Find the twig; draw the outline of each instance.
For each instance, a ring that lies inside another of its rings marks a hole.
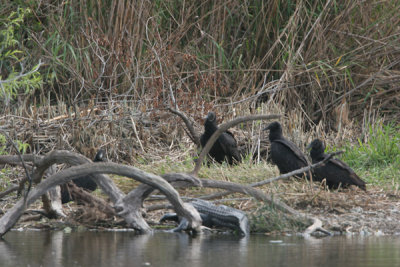
[[[177,106],[176,100],[173,93],[172,86],[169,80],[168,82],[169,86],[170,94],[171,99],[174,105],[174,107],[177,111],[178,108],[178,104]]]
[[[170,111],[170,112],[177,115],[182,119],[186,126],[189,132],[188,135],[192,141],[196,144],[197,148],[201,146],[200,141],[200,139],[193,127],[193,122],[190,122],[189,118],[183,113],[175,109],[169,108],[166,109]]]
[[[10,78],[6,80],[0,80],[0,85],[1,87],[3,83],[4,84],[12,82],[24,77],[28,76],[36,72],[43,64],[40,59],[39,62],[36,66],[35,68],[30,71],[26,73],[23,73],[24,68],[22,68],[22,70],[19,74],[14,77]]]
[[[134,131],[134,133],[136,137],[136,139],[137,139],[142,151],[142,152],[146,152],[145,151],[141,142],[136,128],[135,123],[131,115],[130,118],[132,123],[132,127]]]
[[[18,190],[19,189],[19,185],[12,185],[10,186],[5,190],[1,192],[0,193],[0,199],[9,194],[13,192]]]

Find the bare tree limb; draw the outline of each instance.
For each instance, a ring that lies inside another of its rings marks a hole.
[[[195,143],[197,147],[199,147],[201,146],[200,141],[200,139],[193,127],[193,122],[190,122],[189,118],[183,113],[175,109],[170,108],[166,108],[172,113],[175,114],[181,118],[185,124],[189,132],[188,133],[189,138]]]
[[[1,192],[0,193],[0,199],[9,194],[13,192],[18,190],[19,189],[19,185],[12,185],[10,186],[5,190]]]
[[[88,206],[94,207],[98,210],[110,216],[114,216],[116,215],[115,211],[106,201],[101,198],[97,197],[89,192],[85,190],[73,183],[69,182],[64,185],[69,188],[68,189],[73,199],[79,199],[79,203],[80,202],[86,203],[84,204]]]
[[[166,195],[168,199],[174,207],[177,214],[187,219],[189,223],[189,228],[199,232],[201,224],[201,219],[199,213],[190,205],[183,203],[179,196],[179,194],[167,181],[156,175],[145,172],[133,167],[112,163],[90,163],[69,168],[61,171],[55,174],[43,181],[36,187],[28,193],[25,205],[23,200],[18,201],[5,215],[0,218],[0,236],[3,236],[17,221],[27,207],[48,190],[53,187],[79,177],[87,175],[97,175],[93,178],[98,178],[98,174],[106,173],[119,175],[128,177],[149,185],[157,189],[161,192]]]
[[[36,196],[38,190],[46,190],[50,187],[57,185],[78,177],[90,174],[97,180],[102,180],[101,173],[111,173],[130,177],[144,183],[125,196],[123,193],[109,193],[115,189],[111,187],[103,189],[109,196],[114,196],[115,209],[118,211],[118,215],[122,216],[128,224],[143,232],[151,232],[151,228],[147,224],[142,216],[141,211],[144,199],[148,197],[154,189],[158,189],[164,193],[176,209],[177,213],[187,218],[193,215],[193,228],[197,227],[196,215],[196,211],[191,211],[189,205],[184,205],[178,195],[165,193],[168,189],[173,187],[168,183],[172,183],[176,186],[201,186],[222,189],[249,195],[260,201],[266,202],[282,211],[290,214],[300,219],[307,218],[314,222],[311,227],[303,233],[306,235],[315,230],[325,231],[318,225],[319,220],[315,218],[306,216],[290,207],[275,197],[270,196],[259,190],[254,188],[250,185],[242,185],[230,182],[205,179],[200,179],[190,174],[180,173],[174,173],[166,174],[161,177],[155,175],[149,174],[135,168],[122,165],[107,163],[95,163],[82,165],[64,170],[62,178],[56,178],[62,175],[58,173],[48,178],[37,186],[34,192],[30,193],[28,197]],[[39,176],[46,166],[50,166],[55,162],[66,162],[70,164],[80,164],[90,160],[78,154],[65,151],[53,151],[43,158],[36,162],[37,168],[35,173]],[[22,214],[23,208],[16,205],[12,208],[13,216],[5,214],[0,220],[0,235],[4,234],[11,226],[4,222],[13,220],[17,221],[19,217],[14,214]],[[278,179],[276,177],[262,182],[268,183]],[[300,173],[309,169],[299,169]],[[330,157],[341,152],[337,152],[328,156]],[[5,159],[0,156],[0,162]],[[313,165],[305,167],[311,169]],[[289,176],[295,174],[293,173],[286,175]],[[159,184],[160,179],[164,181]],[[80,172],[78,175],[75,170]]]
[[[24,160],[33,162],[36,168],[32,175],[34,183],[37,183],[41,180],[46,170],[54,164],[61,164],[63,163],[71,165],[76,165],[90,163],[91,160],[79,154],[73,152],[60,150],[56,150],[49,153],[45,156],[33,155],[22,155]],[[107,194],[111,201],[116,205],[122,202],[125,196],[125,195],[106,174],[97,174],[95,180],[104,193]],[[151,229],[144,220],[138,223],[135,220],[138,211],[131,207],[131,203],[125,203],[124,212],[119,214],[127,223],[127,224],[141,232],[151,232]],[[20,162],[18,156],[0,156],[0,164],[19,164]]]

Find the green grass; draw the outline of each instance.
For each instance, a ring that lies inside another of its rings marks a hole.
[[[388,188],[397,189],[400,182],[400,126],[395,124],[391,123],[385,125],[381,123],[377,123],[373,125],[369,125],[368,130],[364,137],[359,139],[357,144],[352,144],[348,143],[344,149],[345,151],[341,158],[344,161],[355,170],[358,175],[367,182],[371,184],[381,186],[384,188]],[[339,150],[343,148],[336,148]]]

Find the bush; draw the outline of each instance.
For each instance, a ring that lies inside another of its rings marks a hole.
[[[29,94],[37,88],[40,88],[42,81],[39,71],[40,63],[26,70],[26,66],[27,62],[26,58],[29,54],[24,49],[21,43],[21,36],[16,34],[19,28],[23,25],[25,17],[31,12],[29,8],[18,8],[17,11],[12,12],[2,23],[0,30],[0,68],[1,72],[0,79],[0,97],[7,105],[11,99],[15,99],[20,93]]]

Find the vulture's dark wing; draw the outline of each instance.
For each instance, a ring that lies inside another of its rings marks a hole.
[[[327,163],[329,163],[330,167],[335,169],[337,173],[337,177],[339,178],[341,183],[346,184],[354,185],[358,186],[363,189],[366,190],[366,186],[364,181],[360,178],[358,176],[347,164],[342,161],[338,159],[332,159]]]
[[[305,166],[309,165],[309,163],[306,157],[302,151],[292,142],[286,139],[283,138],[281,139],[274,140],[274,142],[277,142],[285,146],[291,150],[299,160],[303,162]]]
[[[206,134],[202,134],[200,137],[200,143],[202,148],[204,148],[204,147],[206,144],[208,140],[205,135]]]
[[[227,131],[223,133],[222,133],[220,137],[218,138],[218,142],[219,142],[225,154],[228,158],[228,159],[232,159],[232,158],[239,162],[240,162],[240,154],[237,147],[237,143],[236,140],[231,132]]]

